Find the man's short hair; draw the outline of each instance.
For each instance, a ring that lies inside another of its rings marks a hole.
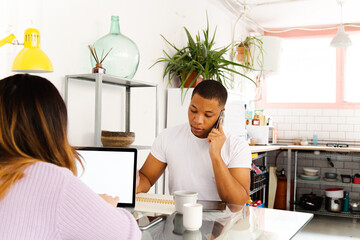
[[[220,82],[213,80],[204,80],[196,86],[193,91],[191,99],[195,94],[197,94],[203,98],[208,99],[217,99],[219,103],[220,106],[225,106],[227,99],[228,94],[226,89]]]

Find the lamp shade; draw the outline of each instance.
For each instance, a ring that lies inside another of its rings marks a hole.
[[[340,48],[345,48],[349,46],[351,46],[352,43],[350,38],[349,37],[346,33],[342,24],[341,24],[338,29],[337,33],[333,39],[332,40],[330,44],[331,47]]]
[[[31,72],[35,73],[48,72],[53,72],[53,67],[51,62],[47,55],[40,49],[40,32],[36,29],[30,28],[25,31],[24,42],[24,49],[22,49],[16,57],[13,63],[12,67],[12,71],[19,72]]]

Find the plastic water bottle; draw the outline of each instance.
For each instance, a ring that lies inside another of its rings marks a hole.
[[[313,146],[317,146],[318,144],[318,137],[316,133],[313,135]]]

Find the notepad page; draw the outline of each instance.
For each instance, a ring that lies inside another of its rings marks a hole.
[[[171,195],[151,194],[149,193],[140,193],[136,195],[135,211],[157,213],[171,215],[174,211],[175,213],[175,202],[173,196]]]

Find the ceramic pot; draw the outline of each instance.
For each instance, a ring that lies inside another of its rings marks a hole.
[[[193,82],[195,78],[198,74],[198,72],[192,72],[188,78],[186,82],[185,82],[183,87],[186,88],[195,88],[203,79],[204,78],[200,75],[195,81],[196,82]],[[187,78],[188,74],[187,72],[185,75],[185,79]]]

